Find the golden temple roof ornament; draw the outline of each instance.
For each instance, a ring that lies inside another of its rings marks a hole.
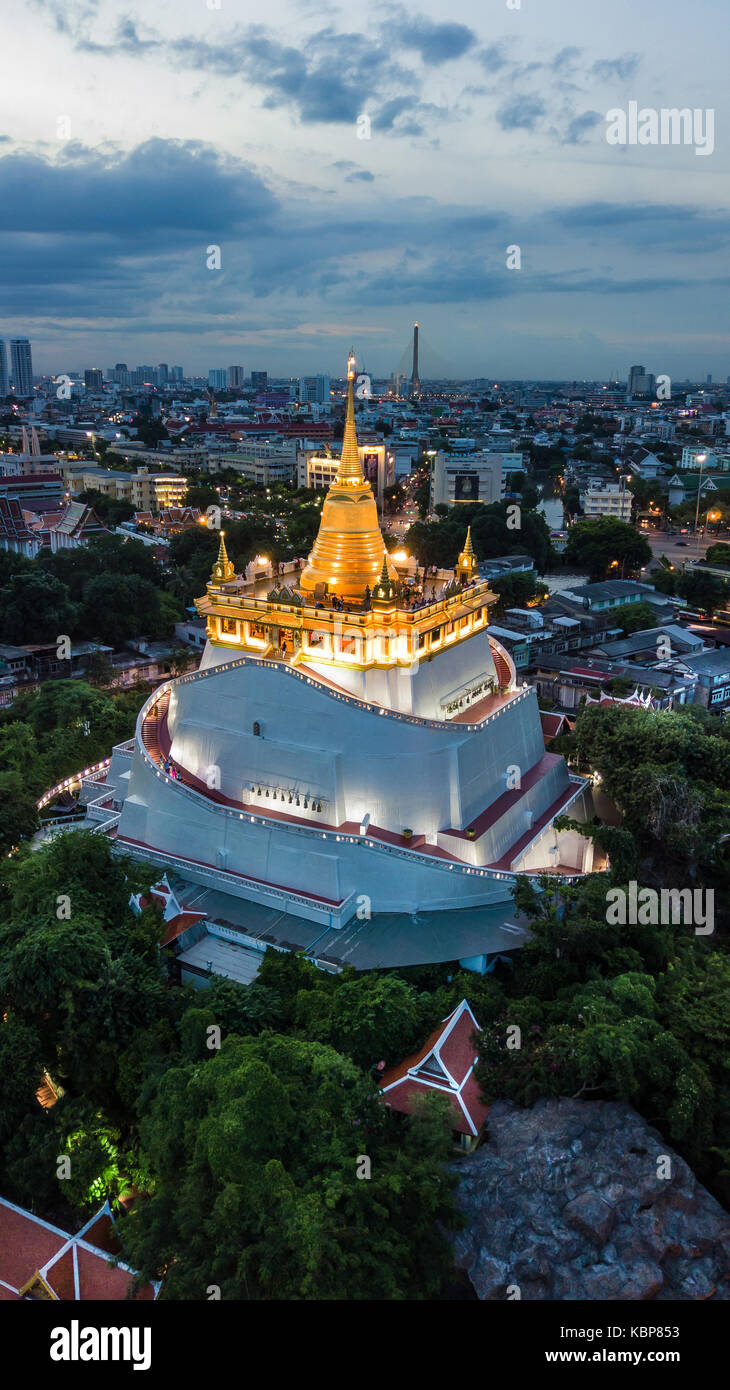
[[[387,553],[384,557],[379,580],[372,590],[372,606],[377,607],[393,607],[395,600],[395,586],[391,578],[388,568]]]
[[[337,476],[337,482],[347,481],[356,484],[360,484],[364,481],[360,463],[354,416],[354,395],[355,359],[352,349],[348,359],[348,386],[346,411],[341,458]]]
[[[473,578],[477,567],[477,560],[474,551],[471,539],[471,531],[469,525],[467,532],[464,548],[459,555],[456,568],[456,574],[462,581],[466,582]]]
[[[355,358],[352,351],[348,358],[348,392],[341,458],[337,476],[329,488],[323,504],[319,531],[299,584],[302,593],[322,600],[329,594],[356,603],[363,603],[366,588],[374,589],[384,564],[390,580],[397,580],[397,571],[387,554],[379,524],[376,503],[370,484],[362,475],[355,425],[354,403]]]
[[[226,549],[223,530],[220,531],[220,541],[218,555],[212,570],[210,582],[214,584],[226,583],[233,579],[235,573],[233,564],[230,561]]]

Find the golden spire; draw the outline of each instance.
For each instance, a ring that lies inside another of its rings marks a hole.
[[[467,532],[464,548],[458,557],[456,569],[456,573],[459,578],[463,580],[468,580],[472,578],[477,566],[477,561],[471,538],[471,531],[469,525]]]
[[[341,459],[337,476],[337,482],[351,482],[356,484],[364,482],[360,462],[354,416],[354,394],[355,358],[352,349],[348,358],[348,384],[346,414],[343,436]]]
[[[211,583],[218,584],[230,581],[234,576],[234,567],[228,556],[225,544],[224,535],[224,530],[220,531],[220,541],[218,555],[211,574]]]
[[[336,478],[329,488],[323,505],[319,531],[298,586],[303,594],[323,598],[327,593],[357,603],[363,600],[366,588],[373,589],[384,565],[386,576],[393,581],[397,580],[397,572],[385,549],[378,519],[376,502],[370,484],[363,476],[360,465],[354,419],[354,394],[355,358],[351,351],[348,360],[348,394],[341,460]]]

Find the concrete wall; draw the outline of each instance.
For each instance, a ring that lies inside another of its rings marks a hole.
[[[266,885],[336,900],[351,900],[345,920],[354,914],[359,896],[369,898],[371,912],[412,912],[422,908],[436,909],[511,901],[510,880],[466,875],[462,870],[450,870],[445,861],[424,862],[411,855],[395,854],[369,841],[349,840],[306,827],[252,823],[250,816],[221,808],[161,774],[138,752],[119,826],[118,848],[123,851],[126,838],[187,860],[185,875],[196,880],[196,863],[255,878],[261,887],[259,893],[242,884],[239,895],[267,902]],[[323,907],[318,916],[293,900],[286,900],[286,910],[317,920],[327,919],[328,909]],[[226,882],[225,891],[236,891],[234,886]]]
[[[174,683],[168,716],[173,758],[209,786],[216,786],[235,801],[250,800],[250,786],[289,789],[329,803],[323,818],[335,825],[369,816],[373,825],[399,833],[406,827],[436,843],[437,833],[450,827],[462,828],[505,791],[508,767],[518,766],[522,778],[545,753],[535,693],[530,690],[476,730],[452,723],[435,728],[391,718],[335,698],[330,692],[274,667],[248,665],[218,670],[208,678]],[[535,794],[535,815],[545,810],[561,789],[547,784]],[[561,762],[563,785],[568,777]],[[262,735],[253,734],[257,722]]]

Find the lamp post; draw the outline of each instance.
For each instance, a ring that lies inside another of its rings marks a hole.
[[[703,465],[706,460],[706,453],[697,454],[697,461],[700,465],[695,523],[695,527],[696,549],[699,554],[699,529],[698,531],[702,480]]]

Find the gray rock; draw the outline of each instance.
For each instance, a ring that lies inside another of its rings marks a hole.
[[[562,1213],[563,1220],[576,1227],[600,1245],[605,1245],[612,1230],[616,1219],[615,1209],[599,1195],[594,1192],[585,1192],[566,1204]]]
[[[468,1223],[455,1239],[456,1264],[467,1271],[479,1298],[503,1301],[508,1285],[518,1285],[523,1299],[549,1300],[608,1299],[633,1300],[730,1299],[730,1216],[696,1180],[688,1166],[630,1106],[615,1102],[540,1100],[527,1112],[507,1102],[494,1103],[489,1112],[486,1139],[478,1150],[458,1161],[457,1201]],[[659,1178],[661,1156],[670,1157],[670,1177]]]

